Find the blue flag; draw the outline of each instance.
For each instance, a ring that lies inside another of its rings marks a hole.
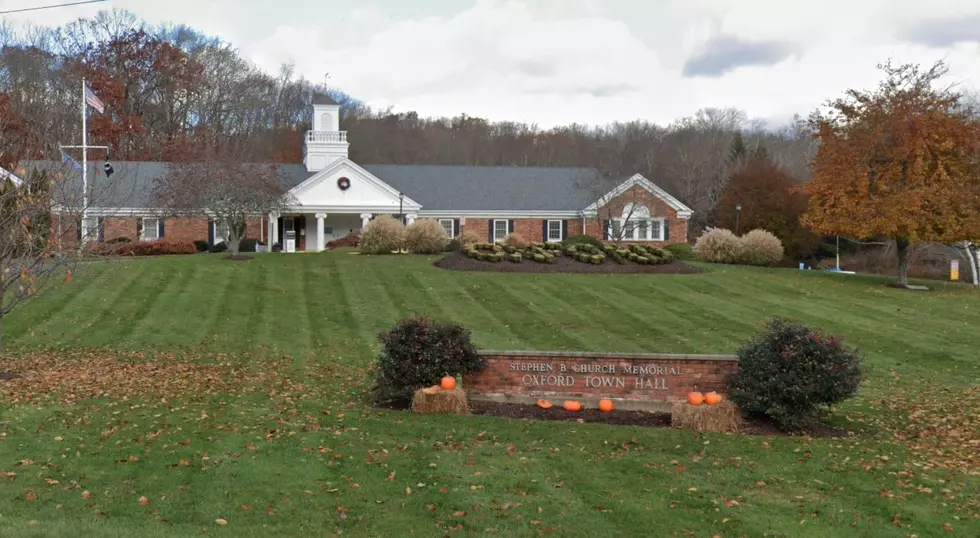
[[[63,150],[61,150],[63,163],[70,164],[73,170],[78,171],[82,168],[80,164],[71,157]]]

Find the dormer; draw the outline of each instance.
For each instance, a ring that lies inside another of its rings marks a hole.
[[[340,105],[328,95],[323,93],[315,93],[312,102],[313,113],[312,128],[306,135],[304,150],[304,163],[309,171],[313,172],[321,170],[338,159],[348,157],[348,144],[345,131],[339,131],[339,125]]]

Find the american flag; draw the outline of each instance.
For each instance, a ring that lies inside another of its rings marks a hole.
[[[104,113],[104,103],[92,92],[90,88],[86,85],[84,89],[85,91],[85,102],[100,113]]]

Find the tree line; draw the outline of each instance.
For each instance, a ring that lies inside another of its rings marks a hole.
[[[642,173],[685,202],[703,219],[714,205],[732,169],[727,150],[738,133],[749,148],[764,146],[772,160],[798,181],[806,181],[816,145],[804,120],[800,117],[778,129],[769,128],[736,109],[705,109],[665,126],[641,120],[597,126],[574,124],[545,129],[532,124],[488,120],[463,114],[450,118],[424,118],[415,113],[372,108],[339,90],[298,77],[291,65],[285,64],[275,73],[265,73],[245,59],[230,44],[186,26],[150,25],[125,10],[111,10],[58,27],[0,28],[0,106],[38,136],[22,150],[23,157],[54,158],[57,144],[77,143],[80,137],[79,112],[80,81],[84,77],[106,105],[106,113],[92,117],[89,135],[93,143],[109,145],[113,160],[179,161],[197,146],[217,143],[256,162],[302,162],[303,133],[310,128],[310,107],[314,92],[325,91],[341,103],[341,129],[348,131],[351,158],[357,162],[383,164],[431,164],[593,167],[614,178]]]

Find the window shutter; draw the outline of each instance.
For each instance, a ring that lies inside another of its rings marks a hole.
[[[511,218],[508,222],[508,233],[514,233],[515,221]]]
[[[670,236],[669,235],[669,222],[666,218],[663,221],[663,234],[664,240],[665,242],[669,240]]]
[[[548,231],[548,220],[544,218],[543,223],[543,241],[547,242],[549,240]]]
[[[138,217],[137,222],[137,234],[136,241],[138,241],[142,240],[143,232],[143,219]]]
[[[453,237],[455,238],[459,237],[461,233],[460,226],[460,218],[459,220],[458,218],[453,220]]]
[[[163,238],[165,237],[165,219],[161,218],[158,221],[158,238],[162,239]]]
[[[602,239],[604,240],[608,240],[609,238],[609,231],[608,229],[609,225],[609,221],[607,220],[603,220],[602,223]]]
[[[490,243],[494,243],[494,223],[495,223],[494,219],[490,219],[489,222],[489,241]]]
[[[76,238],[77,242],[81,243],[82,239],[82,221],[83,220],[79,219],[76,222]]]
[[[277,237],[276,242],[283,248],[285,247],[284,242],[284,221],[283,217],[278,217],[277,222]],[[373,216],[368,220],[373,220],[374,218]]]
[[[98,242],[104,242],[105,238],[104,217],[98,217],[97,222],[97,238]]]
[[[561,236],[562,240],[564,240],[568,238],[568,229],[569,221],[567,220],[563,220],[561,224],[562,228],[561,229]]]
[[[207,223],[208,235],[208,242],[209,246],[213,246],[215,238],[215,224],[213,220],[209,219]]]

